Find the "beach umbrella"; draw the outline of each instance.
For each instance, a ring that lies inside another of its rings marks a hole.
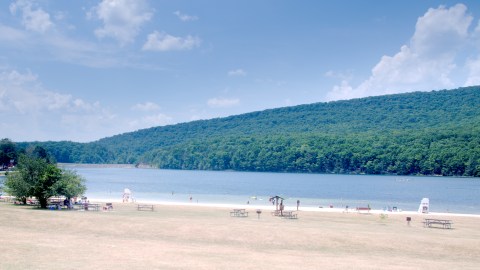
[[[131,194],[131,190],[127,188],[125,188],[124,191],[125,194]]]
[[[276,210],[278,210],[278,204],[279,200],[283,201],[285,199],[277,195],[275,196],[270,197],[270,201],[275,202],[276,206]]]

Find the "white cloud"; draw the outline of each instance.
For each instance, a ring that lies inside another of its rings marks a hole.
[[[232,70],[228,72],[228,75],[231,76],[246,76],[246,72],[242,69],[235,69],[237,70]]]
[[[109,50],[89,41],[77,40],[61,35],[53,35],[38,42],[45,44],[54,59],[77,64],[93,67],[104,67],[119,66],[121,61],[117,60],[114,55],[116,51],[112,49]]]
[[[227,98],[212,98],[207,101],[208,106],[214,108],[221,108],[232,107],[238,105],[240,102],[240,100],[236,98],[229,99]]]
[[[163,32],[154,31],[154,32],[148,35],[148,38],[142,49],[144,50],[157,51],[161,51],[184,50],[189,50],[200,45],[201,41],[198,37],[193,37],[189,35],[186,37],[176,37]]]
[[[72,26],[66,22],[55,26],[51,21],[44,18],[50,18],[47,12],[37,6],[37,2],[31,1],[22,1],[18,0],[10,5],[11,14],[20,14],[21,25],[25,25],[25,29],[0,24],[0,41],[2,45],[26,55],[40,55],[51,60],[61,61],[71,63],[79,64],[91,67],[106,67],[126,65],[131,64],[124,56],[120,57],[117,55],[120,50],[116,50],[110,46],[102,46],[93,42],[67,36],[70,31],[65,31],[65,27],[70,30]],[[67,17],[64,13],[57,11],[56,19],[65,21]],[[37,15],[38,14],[43,14],[43,16]]]
[[[328,78],[339,79],[343,81],[344,80],[348,81],[349,80],[352,78],[351,71],[349,71],[346,73],[338,72],[331,70],[330,70],[326,72],[325,71],[324,76]]]
[[[27,140],[63,140],[67,138],[74,140],[83,141],[90,139],[93,132],[99,136],[113,135],[111,125],[119,124],[111,121],[116,117],[97,102],[91,103],[67,94],[58,93],[44,88],[36,75],[29,72],[22,73],[16,70],[2,70],[0,74],[0,114],[2,118],[2,125],[11,127],[2,131],[4,137],[8,137],[16,141]]]
[[[431,8],[421,17],[417,20],[415,32],[411,40],[411,46],[413,51],[423,56],[435,57],[454,54],[456,49],[463,44],[468,36],[468,29],[473,19],[472,16],[466,14],[467,8],[464,4],[458,4],[448,9],[444,5],[436,9]]]
[[[24,114],[33,114],[52,111],[62,110],[70,112],[80,112],[82,113],[96,111],[99,107],[99,103],[88,103],[80,99],[75,99],[70,95],[62,94],[44,89],[40,82],[38,81],[38,77],[30,72],[25,73],[21,73],[15,70],[5,71],[0,73],[0,105],[1,103],[0,111]]]
[[[472,56],[467,59],[466,66],[466,67],[468,71],[468,76],[464,85],[464,86],[479,85],[480,85],[480,54],[475,55],[477,56]],[[480,19],[477,25],[471,36],[471,43],[474,44],[477,51],[480,50]]]
[[[197,16],[193,16],[181,13],[180,11],[175,11],[174,13],[180,20],[185,22],[189,21],[193,21],[198,20],[198,17]]]
[[[152,111],[156,111],[160,109],[160,106],[152,102],[147,102],[143,103],[140,103],[133,106],[132,109],[138,111],[142,111],[147,112]]]
[[[466,66],[468,68],[469,72],[468,77],[466,81],[464,86],[480,85],[480,57],[474,60],[468,60]]]
[[[103,21],[103,27],[95,29],[95,35],[100,38],[109,37],[116,39],[122,44],[125,44],[133,42],[143,24],[147,22],[152,18],[153,14],[144,0],[137,0],[133,1],[129,0],[104,0],[93,8],[87,15],[88,18],[97,18]]]
[[[8,111],[12,111],[23,114],[31,110],[34,110],[38,108],[38,100],[43,99],[43,95],[39,95],[34,91],[38,88],[38,84],[36,83],[37,77],[29,72],[25,74],[21,74],[15,70],[11,71],[3,71],[0,75],[0,111],[6,112]],[[30,91],[26,91],[25,88],[30,89]]]
[[[373,68],[370,78],[366,80],[356,87],[351,86],[347,80],[342,80],[341,85],[335,86],[327,95],[328,100],[348,99],[376,95],[398,93],[408,91],[441,89],[442,88],[450,88],[455,85],[450,76],[452,72],[456,67],[456,57],[461,47],[469,41],[468,29],[473,18],[466,14],[466,5],[458,4],[448,9],[442,5],[436,9],[429,9],[423,16],[418,19],[413,37],[411,38],[410,45],[403,45],[398,53],[393,56],[383,56],[378,64]]]
[[[50,19],[50,15],[46,12],[40,8],[36,8],[32,2],[27,0],[18,0],[10,5],[10,11],[13,16],[20,10],[22,17],[22,23],[25,27],[28,30],[36,32],[43,33],[50,29],[54,26],[53,22]]]
[[[8,42],[16,42],[23,41],[28,37],[23,32],[13,28],[6,26],[0,24],[0,40]]]

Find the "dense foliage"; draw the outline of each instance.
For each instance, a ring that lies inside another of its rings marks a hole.
[[[337,173],[454,175],[480,176],[480,86],[459,89],[391,95],[325,103],[319,103],[274,109],[228,117],[146,129],[102,139],[93,143],[54,142],[19,143],[23,147],[30,145],[41,145],[50,151],[59,162],[104,163],[149,163],[161,168],[184,169],[270,171]]]
[[[197,141],[148,152],[147,160],[151,160],[162,168],[183,169],[266,171],[306,172],[321,173],[347,173],[388,174],[459,175],[480,176],[480,136],[478,130],[474,133],[466,132],[461,134],[446,132],[416,134],[398,133],[385,135],[365,134],[340,137],[328,135],[305,135],[250,137],[238,138],[234,137],[213,139],[209,141]]]
[[[74,172],[60,169],[55,164],[51,162],[45,150],[38,146],[24,154],[19,154],[19,160],[14,170],[8,173],[7,178],[4,184],[7,193],[16,197],[25,203],[28,197],[36,197],[40,204],[41,208],[46,208],[48,199],[53,196],[64,196],[69,199],[74,196],[81,195],[85,192],[86,188],[83,178]]]
[[[16,163],[17,157],[17,151],[15,143],[10,140],[5,138],[5,139],[0,140],[0,169],[6,169],[10,166],[12,166]]]

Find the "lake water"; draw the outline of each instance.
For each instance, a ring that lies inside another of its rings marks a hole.
[[[430,198],[430,211],[435,212],[450,212],[472,214],[480,214],[480,179],[474,178],[393,176],[343,175],[273,173],[233,172],[164,170],[152,169],[120,168],[68,167],[86,178],[87,198],[121,200],[124,188],[129,188],[137,202],[146,201],[180,203],[190,203],[215,204],[246,204],[262,206],[270,206],[269,197],[276,195],[283,197],[286,206],[294,207],[299,199],[302,207],[345,207],[370,206],[374,209],[386,209],[395,207],[407,211],[417,211],[421,199],[425,197]]]

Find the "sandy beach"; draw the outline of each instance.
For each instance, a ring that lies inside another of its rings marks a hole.
[[[176,205],[155,205],[155,211],[138,211],[134,203],[114,203],[114,211],[97,211],[40,210],[32,207],[0,203],[0,269],[254,269],[468,269],[477,269],[480,264],[480,216],[437,214],[422,215],[415,213],[382,213],[361,214],[353,212],[346,213],[331,210],[317,211],[298,211],[298,219],[285,219],[271,215],[271,210],[263,209],[259,219],[254,209],[247,209],[249,216],[244,218],[230,217],[231,208],[223,207]],[[452,229],[424,228],[422,222],[426,217],[450,219],[453,223]],[[406,221],[406,215],[413,218],[409,226]]]

